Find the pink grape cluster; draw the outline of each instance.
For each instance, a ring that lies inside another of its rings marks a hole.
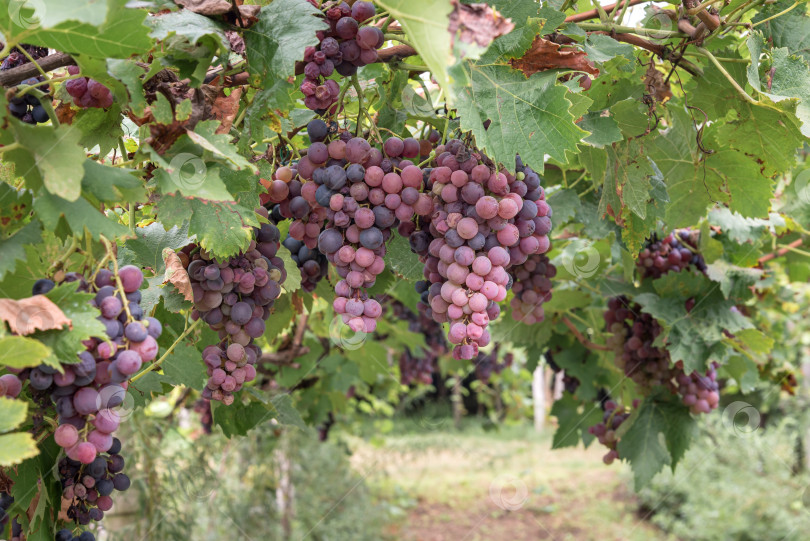
[[[618,367],[642,389],[650,389],[656,386],[662,386],[673,391],[675,390],[673,380],[677,373],[675,367],[671,366],[669,352],[665,349],[652,345],[663,330],[656,319],[649,314],[642,313],[639,305],[631,303],[627,297],[622,296],[610,299],[604,316],[607,328],[611,335],[608,339],[608,345],[612,346],[616,354],[615,361]]]
[[[682,399],[683,404],[689,407],[692,414],[708,413],[717,408],[719,404],[719,388],[716,371],[718,364],[713,361],[704,376],[695,371],[688,375],[683,372],[679,373],[676,378],[678,386],[678,392]],[[677,368],[683,370],[683,364],[680,360],[676,365]]]
[[[603,445],[608,448],[608,452],[604,455],[603,460],[605,464],[612,464],[619,456],[617,446],[619,439],[616,432],[622,424],[630,416],[631,411],[624,407],[620,406],[612,400],[608,400],[604,405],[604,410],[603,421],[589,428],[589,433],[597,437],[598,441]],[[638,400],[633,401],[633,408],[637,408],[639,404]]]
[[[85,77],[70,80],[65,83],[65,88],[67,92],[74,100],[75,105],[84,108],[107,108],[113,105],[113,97],[109,88],[102,84],[92,79]],[[67,72],[71,75],[75,75],[79,74],[79,68],[76,66],[69,66]]]
[[[338,275],[343,279],[334,286],[337,296],[333,304],[336,311],[347,325],[356,332],[373,332],[383,309],[377,300],[368,298],[365,290],[374,285],[376,278],[384,269],[385,242],[390,238],[392,228],[411,221],[414,215],[429,215],[432,210],[432,198],[422,193],[423,173],[409,157],[419,156],[421,146],[415,139],[410,145],[398,138],[391,138],[383,143],[385,154],[362,138],[352,138],[347,141],[337,139],[330,142],[313,142],[298,164],[298,175],[306,180],[300,193],[312,208],[326,208],[327,228],[318,237],[318,248],[336,268]],[[385,161],[390,170],[386,173],[382,167]]]
[[[320,43],[315,47],[306,47],[304,54],[304,79],[300,86],[306,107],[322,113],[336,102],[340,93],[340,88],[336,80],[328,79],[335,71],[343,77],[350,77],[356,73],[358,68],[377,61],[378,57],[377,50],[384,44],[384,36],[381,30],[375,26],[361,25],[376,14],[376,9],[370,1],[356,1],[350,6],[345,2],[327,2],[320,6],[316,0],[309,0],[313,5],[323,9],[325,21],[330,27],[326,30],[316,32]]]
[[[658,278],[669,272],[678,272],[692,268],[705,273],[706,265],[702,256],[698,252],[698,232],[687,229],[674,230],[662,240],[652,239],[640,253],[636,264],[642,277]]]
[[[544,254],[536,254],[529,257],[525,262],[510,269],[513,280],[512,290],[515,296],[510,300],[511,314],[514,320],[530,325],[544,320],[544,311],[543,304],[551,299],[552,280],[556,275],[556,268]]]
[[[527,168],[517,159],[517,175],[495,169],[483,154],[467,147],[461,141],[452,140],[436,148],[436,167],[430,171],[427,186],[433,196],[434,210],[429,223],[422,223],[422,231],[415,231],[411,239],[412,249],[421,255],[425,263],[424,275],[430,284],[421,283],[416,286],[429,308],[429,314],[438,322],[449,322],[448,340],[457,346],[452,351],[456,359],[474,359],[479,349],[491,342],[487,325],[500,314],[499,302],[506,298],[511,279],[507,271],[510,266],[523,264],[532,255],[545,253],[551,245],[547,235],[552,227],[539,176]]]
[[[187,269],[191,282],[194,299],[193,320],[201,318],[219,335],[220,343],[206,347],[202,353],[209,379],[202,393],[202,398],[217,400],[229,405],[234,402],[234,393],[256,377],[255,365],[262,351],[252,342],[264,334],[266,321],[270,316],[272,306],[281,293],[281,285],[287,276],[282,261],[277,255],[280,233],[273,223],[266,223],[254,230],[255,238],[244,253],[220,261],[198,246],[190,245],[183,249],[189,260]],[[268,217],[268,211],[263,207],[256,210],[264,219]]]

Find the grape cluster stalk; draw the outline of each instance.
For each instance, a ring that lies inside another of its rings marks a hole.
[[[262,352],[253,340],[262,336],[273,305],[281,292],[281,285],[287,277],[283,262],[277,255],[280,235],[278,228],[273,223],[265,223],[259,228],[254,228],[254,238],[245,252],[229,258],[218,260],[199,246],[190,245],[182,250],[192,286],[194,308],[192,312],[192,319],[201,319],[217,332],[221,342],[204,347],[203,356],[209,378],[201,394],[204,399],[220,401],[229,406],[235,400],[234,393],[256,377],[255,365]],[[262,207],[255,212],[268,219],[268,211]]]

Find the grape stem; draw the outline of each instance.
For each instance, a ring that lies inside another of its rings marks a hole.
[[[164,353],[160,358],[131,378],[128,382],[133,383],[148,373],[160,367],[165,360],[173,351],[181,341],[200,325],[203,320],[200,318],[191,325],[186,328],[183,332]]]
[[[16,150],[24,147],[18,143],[20,142],[15,142],[8,145],[2,146],[0,146],[0,154],[1,154],[5,152]]]
[[[590,349],[602,351],[609,351],[612,349],[606,345],[596,344],[587,339],[568,318],[567,316],[563,316],[562,321],[582,344]]]
[[[70,246],[67,249],[59,258],[54,261],[49,272],[50,273],[60,269],[69,258],[71,256],[78,250],[79,242],[78,238],[72,237]]]
[[[411,43],[400,36],[396,34],[387,33],[383,35],[385,40],[393,41],[397,41],[412,48],[416,51],[416,49]]]
[[[759,258],[758,262],[760,265],[767,262],[777,258],[783,256],[792,251],[797,251],[799,246],[803,245],[803,239],[800,238],[786,245],[780,246],[780,249],[772,253],[767,254]],[[806,255],[810,255],[806,252],[798,250],[799,253]]]

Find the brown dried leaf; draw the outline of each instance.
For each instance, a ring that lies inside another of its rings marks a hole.
[[[244,54],[246,50],[246,46],[244,40],[241,35],[236,32],[232,30],[226,30],[225,34],[229,41],[230,46],[232,51],[237,54]],[[253,7],[260,7],[258,6],[250,6]]]
[[[42,294],[32,297],[16,300],[4,298],[0,300],[0,319],[8,323],[11,331],[16,335],[25,336],[39,330],[49,330],[60,329],[65,325],[72,329],[72,321],[66,317],[59,307]]]
[[[537,72],[552,69],[570,69],[589,73],[595,76],[599,75],[599,70],[591,63],[585,52],[571,48],[561,49],[561,46],[540,36],[536,36],[530,48],[521,58],[510,60],[512,67],[523,72],[528,77]]]
[[[175,3],[198,14],[209,16],[214,15],[221,15],[230,11],[232,7],[230,0],[175,0]]]
[[[61,102],[54,110],[56,114],[57,118],[61,124],[65,124],[69,125],[72,124],[74,118],[78,110],[71,108],[69,104],[65,102]]]
[[[241,5],[237,7],[240,17],[244,23],[246,27],[250,26],[254,24],[258,21],[259,13],[261,9],[260,5]]]
[[[663,103],[673,97],[668,81],[665,81],[663,74],[655,68],[654,64],[652,62],[645,73],[645,85],[649,94],[657,101]]]
[[[164,277],[164,284],[171,283],[184,297],[187,301],[193,301],[193,294],[189,275],[184,267],[180,258],[176,252],[170,248],[165,248],[162,253],[163,259],[166,266]]]
[[[487,47],[495,39],[510,32],[514,28],[514,24],[508,19],[503,17],[494,9],[484,3],[472,4],[460,4],[457,0],[453,0],[454,9],[449,18],[449,30],[451,34],[451,41],[457,38],[463,42],[476,44],[481,47]]]
[[[242,88],[234,88],[228,96],[222,93],[214,100],[211,110],[211,116],[221,122],[221,124],[216,131],[217,134],[226,134],[230,131],[232,124],[239,112],[239,103],[242,92]]]

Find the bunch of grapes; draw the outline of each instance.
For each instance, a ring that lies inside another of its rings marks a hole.
[[[306,180],[300,193],[312,208],[325,208],[328,222],[327,227],[318,237],[318,248],[335,266],[341,279],[336,285],[335,310],[355,332],[373,332],[383,309],[377,301],[368,297],[364,290],[374,285],[376,278],[384,269],[385,242],[390,238],[392,228],[403,222],[410,222],[415,214],[428,215],[432,210],[431,198],[422,192],[423,172],[410,160],[420,155],[419,142],[414,139],[404,140],[394,137],[383,142],[385,155],[362,138],[353,138],[347,141],[337,139],[330,142],[313,142],[298,164],[298,175]]]
[[[393,299],[390,304],[394,319],[403,319],[408,321],[410,331],[424,336],[426,348],[420,356],[416,356],[409,348],[405,348],[399,359],[400,380],[403,385],[410,385],[415,382],[428,385],[432,383],[432,374],[437,368],[439,357],[447,352],[447,345],[441,325],[437,323],[420,311],[416,314],[403,304]]]
[[[556,268],[544,254],[533,254],[525,262],[510,269],[510,273],[513,278],[512,290],[515,296],[510,300],[511,314],[514,320],[530,325],[544,320],[544,314],[543,303],[551,300],[551,280],[556,274]]]
[[[706,265],[704,259],[697,251],[699,232],[686,229],[674,230],[662,240],[652,239],[639,255],[637,266],[643,279],[651,276],[654,280],[669,272],[677,272],[694,268],[701,272],[706,272]]]
[[[7,492],[0,492],[0,532],[4,531],[11,519],[12,523],[12,541],[19,541],[21,532],[21,528],[16,518],[12,520],[8,512],[11,506],[14,502],[14,498]]]
[[[65,83],[65,88],[68,94],[73,98],[75,105],[82,108],[109,108],[113,103],[113,97],[109,88],[102,84],[92,79],[85,77],[70,80]],[[69,66],[67,72],[71,75],[78,75],[80,70],[77,66]]]
[[[603,421],[589,428],[589,433],[597,437],[598,441],[610,450],[604,455],[603,460],[605,464],[610,464],[619,457],[617,446],[619,439],[615,433],[621,425],[630,415],[631,411],[624,407],[618,405],[613,400],[609,400],[604,403],[604,410]],[[633,401],[633,408],[638,408],[638,400]]]
[[[85,350],[78,355],[78,363],[62,363],[61,371],[44,364],[21,373],[28,380],[31,392],[36,397],[47,397],[55,404],[59,424],[54,433],[55,442],[65,450],[70,459],[82,464],[91,464],[100,453],[107,452],[113,444],[113,434],[120,424],[119,414],[113,409],[123,402],[128,379],[142,368],[144,363],[154,360],[158,352],[157,339],[163,330],[160,322],[153,317],[144,317],[140,304],[141,296],[139,289],[143,281],[143,274],[139,268],[129,265],[120,268],[117,276],[107,269],[101,269],[90,284],[81,279],[80,289],[96,293],[91,303],[101,312],[97,319],[104,325],[106,336],[92,338],[84,342]],[[43,279],[35,284],[33,294],[44,294],[55,286],[52,280]]]
[[[499,349],[497,344],[489,354],[479,352],[475,360],[475,373],[478,380],[484,383],[488,383],[492,373],[499,374],[505,369],[512,365],[514,358],[512,353],[506,353],[501,361],[499,358]]]
[[[213,419],[210,400],[199,398],[194,405],[194,411],[200,415],[200,423],[204,433],[211,434],[212,431]]]
[[[466,147],[461,141],[453,140],[437,148],[436,167],[430,171],[427,186],[433,196],[434,210],[429,223],[423,222],[421,232],[415,232],[412,247],[425,262],[424,275],[428,281],[417,284],[417,289],[429,306],[429,314],[438,322],[450,322],[448,337],[451,343],[456,344],[453,353],[456,359],[473,359],[491,339],[486,326],[500,314],[499,302],[505,299],[511,280],[507,270],[510,266],[524,264],[531,255],[546,253],[550,245],[547,235],[551,227],[547,205],[543,207],[544,217],[537,213],[545,198],[539,177],[517,160],[517,175],[495,169],[484,155]]]
[[[70,530],[66,529],[61,529],[63,530],[58,531],[55,537],[55,541],[95,541],[95,537],[92,532],[88,531],[81,532],[78,536],[74,536]]]
[[[717,380],[717,363],[712,362],[705,375],[700,375],[695,371],[688,375],[682,371],[675,377],[678,385],[678,392],[682,399],[683,404],[689,407],[692,414],[708,413],[717,408],[719,403],[719,386]],[[683,371],[683,364],[680,360],[675,366]]]
[[[35,95],[29,93],[19,97],[15,96],[10,98],[8,108],[12,115],[24,122],[29,124],[46,123],[49,119],[48,114],[42,105],[40,101]],[[20,85],[31,86],[44,81],[44,77],[35,77],[24,81]],[[45,92],[49,91],[49,85],[42,85],[36,88]]]
[[[264,334],[265,324],[275,300],[281,294],[281,285],[286,277],[283,261],[277,256],[280,233],[275,224],[267,223],[254,231],[255,237],[247,251],[219,262],[204,250],[194,245],[184,248],[194,299],[193,319],[201,318],[219,335],[220,343],[206,347],[202,353],[209,379],[202,393],[203,398],[217,400],[229,406],[234,400],[234,393],[256,377],[255,364],[261,355],[261,350],[252,342]],[[267,209],[259,208],[256,212],[267,218]]]
[[[662,386],[674,392],[673,379],[678,371],[671,366],[669,352],[664,348],[655,347],[653,343],[663,330],[657,320],[649,314],[642,313],[639,305],[631,303],[627,297],[622,296],[610,299],[604,316],[608,331],[612,333],[608,340],[608,345],[612,346],[616,355],[615,359],[617,366],[623,369],[624,373],[643,389],[650,389],[656,386]]]
[[[310,0],[313,6],[323,9],[325,20],[329,25],[328,29],[317,33],[319,41],[318,46],[305,48],[304,57],[304,79],[300,88],[305,97],[304,102],[307,107],[322,114],[337,101],[341,89],[336,81],[328,78],[336,71],[342,76],[347,77],[354,75],[359,67],[376,62],[378,58],[377,51],[384,43],[384,34],[378,27],[361,25],[376,14],[376,9],[370,1],[355,1],[351,7],[345,2],[326,2],[322,5],[316,0]]]
[[[0,71],[10,70],[30,62],[27,56],[18,50],[12,50],[7,57],[4,58],[0,64]],[[25,44],[20,45],[35,61],[48,55],[48,48]]]
[[[110,448],[105,452],[100,454],[91,462],[87,464],[74,460],[69,457],[63,457],[57,465],[63,490],[62,497],[68,503],[67,516],[80,525],[86,525],[93,521],[100,521],[113,505],[112,495],[114,490],[122,492],[130,488],[131,482],[128,476],[123,473],[125,462],[121,453],[121,441],[114,437]],[[85,536],[86,531],[80,539],[93,539]],[[70,534],[69,530],[61,530]],[[64,539],[74,539],[70,536]]]

